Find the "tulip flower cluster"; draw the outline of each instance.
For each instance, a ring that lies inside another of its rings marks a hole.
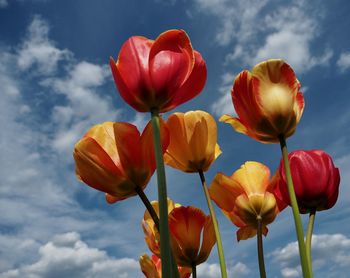
[[[263,249],[263,238],[268,232],[268,225],[274,221],[280,212],[288,206],[292,208],[303,276],[312,278],[311,241],[316,211],[328,210],[337,202],[340,179],[339,169],[335,167],[331,157],[322,150],[297,150],[288,154],[286,139],[294,134],[304,110],[304,98],[300,90],[300,84],[292,68],[282,60],[267,60],[255,66],[252,71],[244,70],[234,80],[231,95],[237,117],[223,115],[219,120],[231,125],[237,132],[244,134],[261,143],[280,143],[282,156],[279,168],[271,178],[270,168],[260,162],[247,161],[230,176],[218,171],[208,188],[205,175],[222,152],[217,141],[217,125],[215,119],[207,112],[198,110],[184,113],[175,112],[164,121],[159,114],[170,111],[197,96],[204,87],[207,75],[206,64],[200,53],[194,50],[187,34],[182,30],[170,30],[160,34],[156,41],[137,35],[130,38],[122,45],[117,61],[110,59],[110,65],[116,86],[123,100],[138,112],[150,112],[152,118],[141,134],[133,124],[122,122],[107,122],[93,126],[76,144],[73,153],[78,179],[93,188],[105,193],[107,203],[112,204],[137,195],[146,207],[141,224],[145,241],[152,255],[143,254],[140,258],[141,271],[147,278],[184,277],[197,277],[196,267],[207,260],[215,244],[220,262],[221,277],[227,277],[226,265],[220,231],[213,203],[217,205],[225,216],[237,227],[237,240],[247,240],[256,236],[260,277],[266,277]],[[186,173],[197,173],[202,190],[207,202],[208,216],[199,208],[177,204],[168,197],[165,170],[166,165]],[[156,169],[157,171],[158,200],[150,202],[144,191]],[[305,242],[300,213],[309,213],[309,223]]]

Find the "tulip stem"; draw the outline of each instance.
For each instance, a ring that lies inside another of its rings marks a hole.
[[[310,213],[309,218],[306,237],[306,249],[308,260],[309,266],[311,270],[312,268],[312,264],[311,247],[313,230],[315,218],[316,210],[312,210]]]
[[[293,213],[298,242],[301,265],[304,278],[312,278],[312,271],[308,262],[305,245],[303,228],[296,197],[291,173],[286,142],[284,135],[279,137],[282,154],[284,165],[285,173],[289,195]]]
[[[214,230],[217,242],[217,249],[218,253],[221,272],[221,277],[223,278],[227,278],[227,275],[226,266],[224,254],[221,237],[217,219],[215,211],[211,201],[204,174],[202,170],[199,170],[198,172],[201,180],[208,207],[211,215],[214,228]]]
[[[155,154],[157,170],[158,192],[158,197],[160,220],[160,240],[161,242],[160,249],[162,265],[162,274],[164,278],[172,277],[171,273],[175,274],[176,278],[176,272],[170,270],[173,269],[174,271],[174,266],[172,266],[171,257],[170,238],[169,234],[168,217],[168,210],[167,195],[166,180],[164,164],[161,142],[160,128],[159,111],[158,109],[151,109],[151,119],[153,130],[153,137]]]
[[[141,188],[137,186],[135,189],[136,192],[142,201],[149,213],[151,217],[155,224],[158,231],[160,230],[159,227],[159,219],[156,212],[151,204],[149,200],[142,189],[143,188]]]
[[[197,278],[196,268],[196,264],[193,264],[192,267],[192,278]]]
[[[258,216],[257,219],[257,241],[258,257],[259,267],[260,277],[262,278],[266,278],[266,273],[265,269],[264,256],[263,246],[262,231],[262,220],[260,216]]]

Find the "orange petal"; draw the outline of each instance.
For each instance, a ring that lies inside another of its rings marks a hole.
[[[106,202],[109,204],[113,204],[119,201],[121,201],[127,198],[122,198],[116,197],[107,193],[105,194]]]
[[[117,167],[109,156],[95,140],[89,137],[84,137],[76,144],[73,155],[76,163],[77,171],[83,182],[96,189],[110,194],[122,198],[135,195],[134,186],[125,176],[125,174]]]
[[[142,158],[141,158],[144,163],[144,167],[150,169],[150,173],[151,171],[152,175],[156,168],[155,154],[154,147],[153,130],[152,126],[151,121],[149,121],[144,130],[141,136],[141,140]],[[162,119],[160,117],[160,129],[162,148],[162,152],[165,153],[170,141],[168,128],[167,127]]]
[[[211,199],[222,209],[230,213],[234,209],[235,199],[241,194],[245,192],[242,187],[230,177],[227,176],[222,173],[217,173],[212,182],[208,190],[210,194]]]
[[[201,234],[203,227],[205,223],[206,217],[203,212],[199,209],[189,206],[187,207],[179,207],[174,209],[169,215],[169,227],[171,235],[174,236],[181,249],[183,254],[189,259],[189,265],[196,261],[199,249],[200,243]]]
[[[206,216],[206,221],[204,226],[202,244],[196,263],[197,265],[202,263],[207,260],[208,256],[209,256],[212,249],[216,242],[216,238],[213,224],[212,219],[210,216]]]
[[[257,230],[255,228],[248,226],[247,226],[239,229],[236,234],[237,236],[237,241],[244,240],[248,239],[255,236],[257,234]]]
[[[221,117],[219,120],[221,122],[227,123],[231,125],[234,129],[236,131],[243,134],[248,134],[248,130],[246,126],[241,122],[241,120],[235,117],[233,117],[229,115],[226,114],[222,116]]]
[[[158,278],[162,277],[158,274],[157,268],[153,260],[146,254],[145,254],[141,256],[140,257],[139,261],[141,269],[144,275],[148,278]]]

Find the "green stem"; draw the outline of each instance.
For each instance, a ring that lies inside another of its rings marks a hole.
[[[143,191],[140,187],[136,187],[135,190],[138,195],[142,201],[148,211],[154,222],[158,231],[159,231],[159,219],[156,212],[153,207],[149,200]]]
[[[157,170],[158,192],[158,199],[160,219],[160,239],[161,243],[160,246],[162,266],[162,275],[166,278],[171,277],[172,269],[174,270],[174,264],[171,263],[171,254],[170,241],[168,221],[168,212],[167,197],[166,180],[163,157],[161,141],[160,128],[159,113],[158,109],[153,109],[151,112],[151,119],[153,130],[153,134],[154,146],[156,162]]]
[[[192,267],[192,278],[197,278],[196,268],[196,264],[193,264]]]
[[[260,277],[262,278],[266,278],[266,273],[265,269],[264,256],[263,246],[262,231],[262,220],[260,216],[258,216],[257,219],[257,241],[258,257],[259,267]]]
[[[212,218],[214,229],[215,234],[217,242],[217,249],[218,253],[221,272],[221,277],[223,278],[227,278],[227,275],[226,266],[224,254],[221,237],[217,219],[214,208],[211,201],[204,174],[202,170],[199,170],[198,172],[201,180],[208,207]]]
[[[290,167],[288,156],[288,152],[286,142],[284,136],[280,136],[280,143],[282,154],[283,159],[288,190],[293,213],[294,221],[297,235],[301,265],[304,278],[312,278],[312,271],[309,266],[307,257],[306,253],[306,249],[304,240],[304,236],[302,223],[295,193],[294,188]]]
[[[311,247],[313,230],[315,218],[316,210],[314,210],[310,212],[308,225],[307,229],[306,240],[306,251],[308,259],[308,261],[310,269],[312,269],[312,264]]]

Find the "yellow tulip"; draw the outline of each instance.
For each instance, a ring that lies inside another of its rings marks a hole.
[[[164,156],[165,163],[174,168],[186,172],[190,172],[207,171],[210,166],[221,153],[220,147],[217,143],[217,128],[215,120],[209,113],[202,111],[190,111],[186,113],[175,113],[170,116],[166,123],[170,133],[170,143]]]
[[[285,207],[285,204],[280,203],[275,196],[275,187],[276,183],[270,179],[270,171],[268,167],[258,162],[249,161],[242,165],[241,168],[234,172],[231,177],[218,173],[215,177],[209,188],[210,196],[213,201],[221,208],[224,215],[230,219],[239,229],[237,232],[237,240],[247,239],[256,235],[257,231],[257,220],[261,218],[264,236],[268,231],[266,226],[272,222],[280,211]]]

